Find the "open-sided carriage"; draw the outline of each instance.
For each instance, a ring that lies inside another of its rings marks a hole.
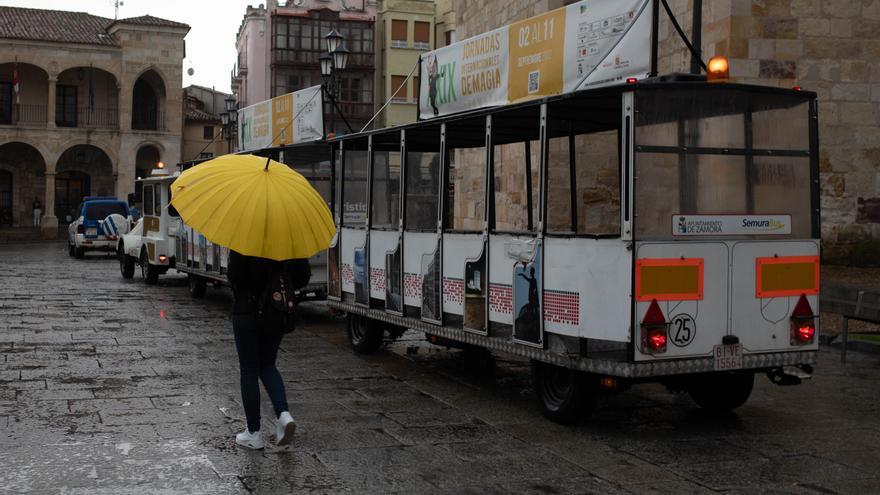
[[[425,331],[431,338],[533,358],[539,393],[548,416],[562,420],[572,417],[603,385],[613,388],[640,381],[660,381],[689,391],[704,407],[727,409],[741,405],[751,393],[754,373],[767,372],[776,383],[798,381],[784,366],[805,366],[816,361],[819,251],[818,155],[815,94],[755,86],[655,79],[344,137],[335,141],[336,216],[340,232],[328,258],[330,305],[349,313],[349,333],[356,350],[375,350],[387,330],[393,337],[408,327]]]

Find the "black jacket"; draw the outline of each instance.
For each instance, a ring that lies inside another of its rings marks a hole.
[[[256,314],[257,299],[263,294],[271,276],[282,266],[287,271],[294,289],[299,289],[308,284],[311,274],[308,259],[293,259],[282,261],[277,261],[256,257],[246,256],[230,250],[227,276],[233,290],[234,296],[233,314]]]

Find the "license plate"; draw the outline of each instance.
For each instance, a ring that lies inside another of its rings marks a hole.
[[[724,344],[720,345],[715,345],[713,350],[714,358],[714,368],[716,371],[742,369],[743,365],[743,361],[742,344]]]
[[[95,228],[89,228],[87,229],[86,230],[86,235],[92,237],[97,236],[97,229]]]

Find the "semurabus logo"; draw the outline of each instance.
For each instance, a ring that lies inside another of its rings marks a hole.
[[[785,224],[776,219],[762,220],[752,220],[745,218],[742,221],[742,228],[753,228],[769,230],[778,230],[784,228]]]

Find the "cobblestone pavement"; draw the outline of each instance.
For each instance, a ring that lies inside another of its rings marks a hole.
[[[880,357],[850,352],[848,368],[841,368],[836,352],[824,349],[814,379],[798,387],[776,387],[760,376],[751,400],[734,414],[714,418],[701,414],[686,397],[671,395],[657,385],[643,385],[601,401],[597,411],[577,427],[561,427],[539,416],[524,362],[500,358],[492,377],[465,373],[457,353],[421,345],[413,334],[372,357],[355,356],[346,346],[342,320],[316,313],[284,344],[279,359],[299,429],[291,451],[249,452],[236,447],[232,436],[243,427],[237,370],[228,314],[231,296],[227,289],[210,289],[205,300],[191,300],[181,277],[162,277],[159,287],[121,279],[114,259],[97,255],[81,261],[68,258],[63,243],[0,245],[0,492],[19,493],[452,493],[880,493]],[[264,416],[271,416],[268,401],[264,401]],[[263,431],[274,431],[267,420]]]

